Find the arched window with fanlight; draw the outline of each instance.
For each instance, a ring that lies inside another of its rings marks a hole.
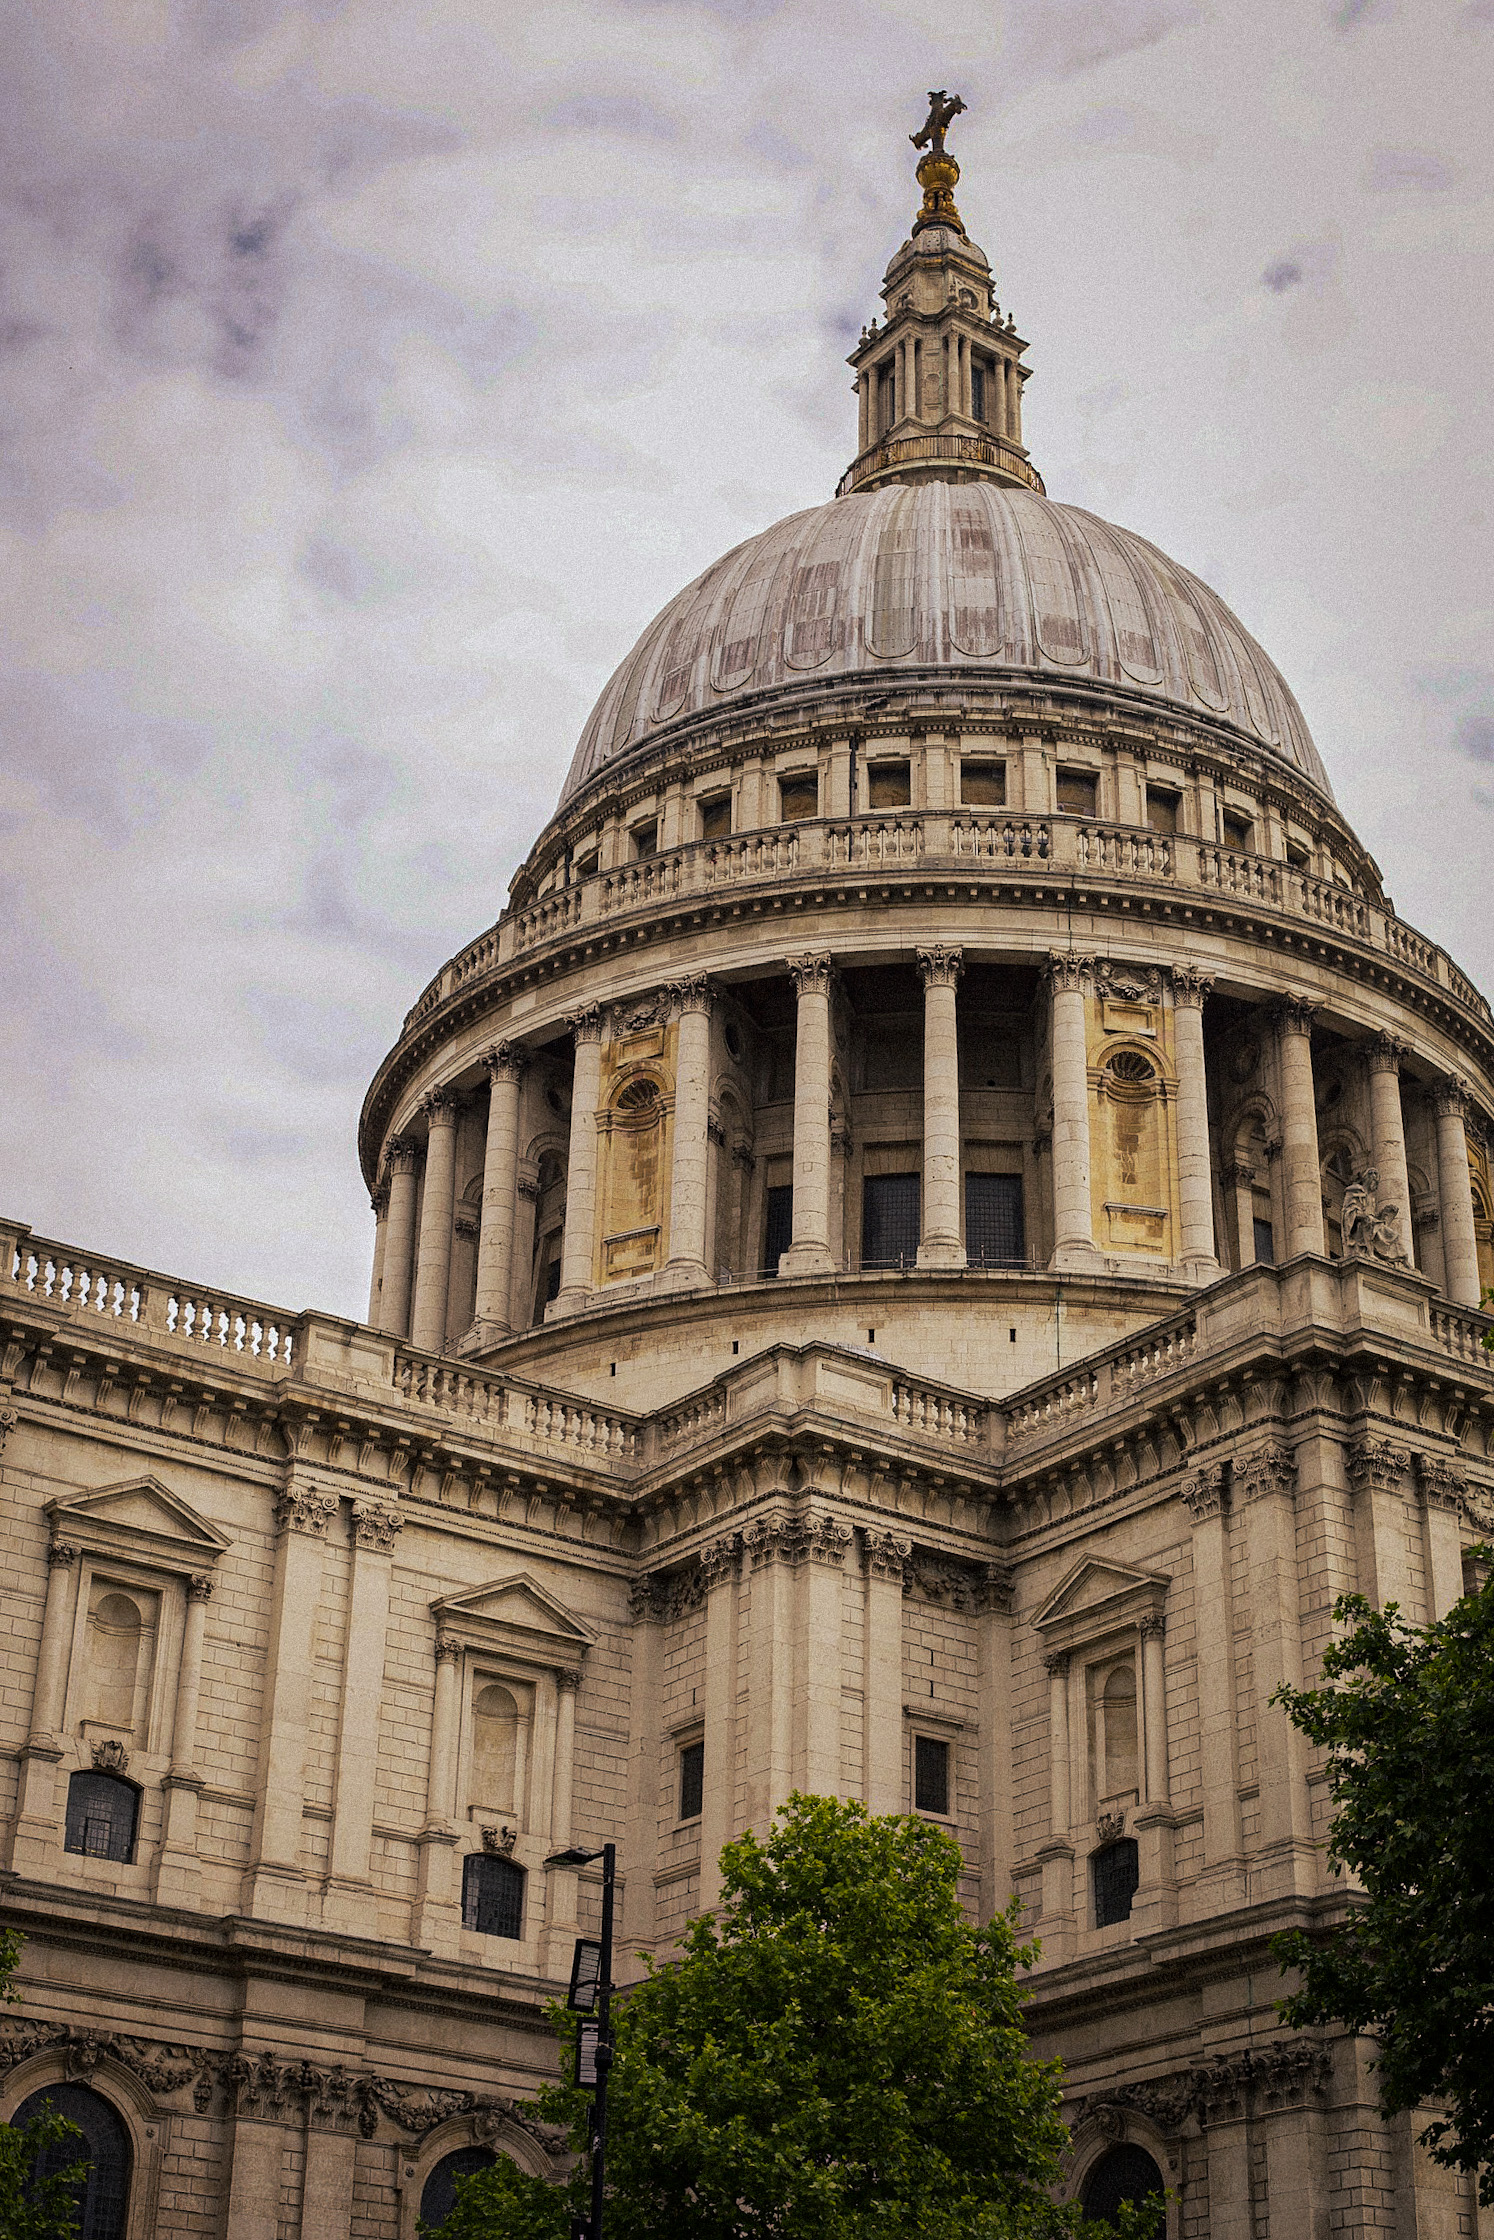
[[[442,2157],[426,2177],[421,2193],[419,2215],[423,2227],[437,2233],[455,2210],[457,2181],[493,2167],[497,2158],[492,2150],[476,2145],[456,2149]]]
[[[64,1849],[69,1853],[128,1864],[134,1860],[138,1824],[139,1792],[133,1783],[103,1770],[74,1772],[69,1783],[66,1813]]]
[[[1165,1172],[1163,1084],[1152,1053],[1128,1044],[1110,1052],[1100,1074],[1099,1095],[1107,1117],[1102,1143],[1108,1244],[1162,1253],[1167,1249],[1170,1192]]]
[[[1166,2189],[1161,2170],[1152,2156],[1136,2143],[1124,2143],[1107,2149],[1088,2172],[1081,2189],[1081,2204],[1085,2217],[1120,2230],[1120,2208],[1160,2199]]]
[[[58,2082],[33,2092],[9,2118],[12,2128],[24,2128],[48,2108],[74,2126],[83,2138],[69,2138],[41,2150],[30,2173],[32,2182],[57,2175],[81,2162],[87,2167],[75,2204],[75,2228],[80,2240],[125,2240],[132,2174],[132,2153],[129,2132],[121,2115],[101,2093],[82,2083]]]

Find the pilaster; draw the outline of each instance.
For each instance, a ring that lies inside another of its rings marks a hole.
[[[293,1474],[275,1502],[277,1537],[257,1776],[257,1794],[243,1904],[247,1915],[305,1923],[309,1904],[301,1855],[302,1811],[314,1657],[314,1638],[327,1526],[339,1507],[338,1497]]]

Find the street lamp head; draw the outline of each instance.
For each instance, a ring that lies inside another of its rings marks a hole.
[[[547,1856],[543,1863],[546,1868],[565,1867],[578,1867],[590,1863],[603,1856],[602,1849],[588,1849],[576,1846],[570,1846]]]

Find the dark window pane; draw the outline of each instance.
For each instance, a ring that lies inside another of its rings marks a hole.
[[[1172,793],[1154,790],[1148,786],[1146,796],[1147,823],[1154,832],[1174,837],[1178,830],[1179,797]]]
[[[1119,2229],[1119,2210],[1124,2203],[1139,2204],[1164,2193],[1164,2181],[1158,2165],[1144,2149],[1132,2143],[1113,2147],[1103,2154],[1085,2181],[1081,2199],[1084,2216]]]
[[[703,1801],[704,1741],[696,1741],[681,1748],[679,1759],[680,1792],[679,1817],[682,1822],[701,1816]]]
[[[128,2211],[132,2158],[128,2130],[115,2108],[96,2090],[76,2083],[55,2083],[33,2094],[17,2108],[10,2122],[21,2128],[43,2113],[46,2105],[82,2132],[83,2140],[72,2139],[43,2150],[33,2166],[33,2180],[55,2175],[82,2160],[89,2165],[76,2226],[82,2240],[124,2240]]]
[[[917,1811],[946,1816],[949,1812],[949,1745],[944,1741],[920,1735],[914,1739],[914,1803]]]
[[[657,821],[651,821],[632,828],[631,835],[634,857],[640,859],[651,857],[657,850]]]
[[[780,784],[780,816],[782,821],[795,821],[815,818],[819,815],[818,778],[812,774],[781,779]]]
[[[978,361],[971,364],[971,383],[972,417],[978,422],[984,422],[986,418],[986,370]]]
[[[1003,806],[1006,798],[1006,768],[1003,762],[965,761],[960,766],[961,804],[975,806]]]
[[[444,2157],[429,2174],[422,2191],[419,2215],[424,2223],[436,2229],[453,2213],[456,2205],[456,2180],[486,2170],[494,2165],[495,2155],[490,2149],[474,2146],[457,2150]]]
[[[1252,841],[1252,825],[1247,819],[1226,813],[1223,818],[1223,828],[1224,842],[1227,847],[1244,852],[1250,850]]]
[[[966,1248],[969,1265],[979,1267],[1022,1265],[1025,1258],[1025,1231],[1022,1176],[1006,1174],[970,1173],[966,1176]]]
[[[869,807],[874,810],[907,806],[911,801],[911,766],[906,762],[885,761],[870,765],[868,773]]]
[[[1093,773],[1074,771],[1059,771],[1057,781],[1057,804],[1060,811],[1092,818],[1096,813],[1097,799],[1097,780]]]
[[[1130,1919],[1132,1900],[1139,1883],[1139,1857],[1137,1843],[1127,1837],[1096,1851],[1092,1859],[1092,1869],[1096,1926],[1106,1926]]]
[[[1254,1259],[1257,1264],[1275,1265],[1274,1232],[1272,1223],[1268,1220],[1256,1217],[1253,1222]]]
[[[766,1194],[766,1230],[764,1266],[768,1275],[777,1276],[780,1256],[789,1250],[792,1239],[792,1184],[769,1187]]]
[[[463,1925],[483,1934],[516,1939],[521,1937],[525,1872],[509,1859],[480,1853],[471,1855],[465,1860],[463,1878]]]
[[[73,1775],[69,1784],[65,1829],[65,1851],[125,1863],[134,1857],[139,1792],[129,1783],[106,1773],[82,1772]]]
[[[724,794],[700,802],[701,837],[705,840],[715,840],[729,836],[732,828],[732,804],[730,794]]]
[[[920,1209],[921,1177],[916,1173],[865,1177],[863,1192],[862,1263],[865,1267],[913,1266],[920,1238]]]

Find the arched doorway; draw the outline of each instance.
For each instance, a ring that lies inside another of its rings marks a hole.
[[[419,2214],[423,2223],[437,2230],[456,2207],[456,2180],[487,2169],[495,2165],[496,2157],[492,2150],[479,2146],[467,2146],[447,2154],[432,2169],[423,2186]]]
[[[80,2240],[124,2240],[128,2212],[132,2157],[128,2131],[119,2113],[102,2095],[86,2085],[59,2081],[32,2094],[12,2113],[11,2126],[24,2127],[49,2105],[83,2134],[82,2143],[72,2139],[43,2150],[34,2167],[33,2178],[53,2176],[81,2160],[88,2163],[77,2226]]]
[[[1163,2194],[1165,2188],[1161,2171],[1151,2155],[1138,2145],[1127,2143],[1108,2149],[1089,2172],[1080,2194],[1085,2216],[1118,2229],[1118,2211],[1124,2203],[1140,2203]]]

